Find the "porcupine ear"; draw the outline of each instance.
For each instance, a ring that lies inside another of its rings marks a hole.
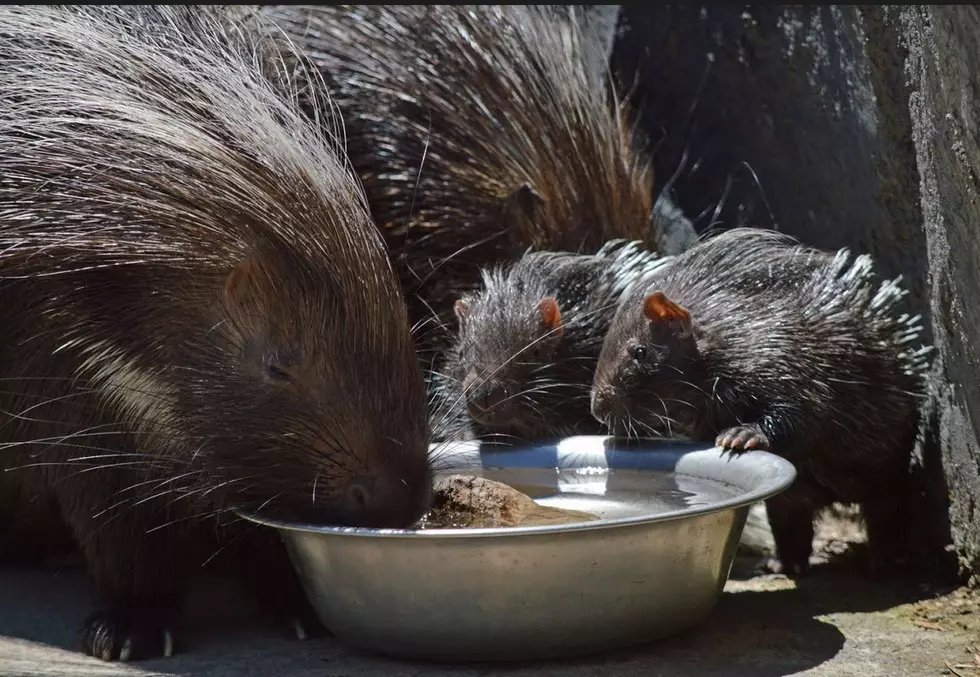
[[[470,308],[468,304],[464,299],[460,298],[455,302],[454,309],[455,315],[460,326],[464,323],[468,316]]]
[[[259,302],[260,292],[263,277],[266,275],[260,256],[254,253],[247,256],[237,263],[225,278],[224,289],[224,300],[228,307],[240,311],[245,310]]]
[[[667,322],[675,325],[683,338],[692,334],[692,318],[688,310],[668,298],[661,291],[656,291],[645,297],[643,310],[646,318],[652,322]]]
[[[524,182],[506,198],[505,211],[506,223],[512,244],[516,247],[527,246],[533,233],[522,232],[525,228],[533,225],[536,221],[541,207],[544,203],[544,199],[529,183]]]
[[[541,299],[537,305],[537,309],[540,315],[543,327],[548,331],[550,336],[554,338],[561,336],[563,330],[561,314],[559,307],[555,298],[549,296]]]
[[[254,262],[251,256],[239,262],[231,271],[226,278],[224,288],[226,300],[235,304],[239,303],[247,293],[248,288],[251,286],[251,282],[253,275]]]

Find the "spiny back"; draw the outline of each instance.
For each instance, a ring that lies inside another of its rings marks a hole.
[[[901,277],[883,282],[876,276],[870,255],[854,256],[846,247],[833,253],[810,248],[788,235],[761,229],[737,228],[707,238],[674,259],[674,263],[653,277],[660,286],[696,300],[696,319],[709,326],[723,328],[730,339],[759,349],[754,333],[785,339],[785,347],[819,354],[832,347],[810,346],[821,337],[799,333],[802,326],[817,327],[834,337],[844,337],[854,330],[870,341],[863,350],[884,351],[897,356],[903,373],[920,378],[928,367],[927,356],[932,348],[911,346],[922,334],[921,317],[899,312],[907,291],[901,287]],[[744,360],[752,360],[757,356],[745,353]]]
[[[270,44],[274,36],[267,22],[244,9],[161,6],[4,6],[0,11],[0,263],[5,276],[66,273],[110,267],[140,266],[152,287],[163,292],[179,272],[184,288],[213,283],[205,271],[224,273],[259,244],[287,257],[308,283],[334,290],[357,288],[381,299],[387,307],[345,303],[340,293],[330,297],[335,309],[379,328],[368,340],[385,340],[389,323],[375,316],[404,313],[381,242],[366,216],[364,198],[357,178],[345,163],[330,102],[307,90],[304,101],[322,123],[314,127],[298,106],[299,86],[316,80],[316,71],[296,72],[304,63],[297,55],[288,70]]]
[[[404,233],[411,228],[461,227],[474,217],[474,201],[496,210],[525,181],[545,198],[545,217],[527,245],[576,250],[584,243],[565,239],[566,234],[582,235],[582,228],[569,228],[570,223],[590,224],[592,245],[614,237],[645,238],[652,208],[650,166],[636,156],[627,122],[607,105],[606,95],[590,84],[583,56],[583,37],[577,24],[547,6],[371,6],[285,7],[271,12],[331,75],[339,104],[358,134],[350,140],[355,163],[374,167],[373,177],[386,197],[379,212],[384,228]]]
[[[596,254],[587,255],[568,252],[529,251],[514,263],[489,267],[482,271],[483,286],[478,293],[467,297],[471,304],[471,319],[480,326],[476,331],[486,335],[478,341],[493,342],[492,334],[506,338],[508,326],[523,323],[541,299],[551,296],[556,299],[561,315],[564,339],[571,347],[568,352],[575,354],[587,354],[598,350],[621,299],[639,284],[671,261],[673,257],[662,257],[643,249],[640,242],[617,239],[604,244]],[[524,346],[509,346],[516,351]]]
[[[383,230],[407,287],[419,293],[438,310],[448,310],[456,291],[474,287],[479,282],[478,267],[517,257],[527,248],[593,252],[611,238],[643,240],[654,250],[660,245],[651,231],[652,169],[638,152],[633,130],[623,111],[609,106],[607,94],[589,82],[580,24],[549,6],[386,6],[275,7],[267,10],[320,66],[347,121],[350,155],[365,184],[375,219]],[[542,199],[527,198],[532,218],[515,217],[510,207],[525,183]]]

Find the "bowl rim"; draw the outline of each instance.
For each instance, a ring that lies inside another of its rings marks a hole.
[[[286,531],[322,535],[362,538],[398,538],[418,540],[457,540],[463,538],[519,537],[600,530],[652,524],[690,518],[749,506],[786,490],[796,478],[797,470],[791,462],[769,451],[752,450],[736,455],[730,454],[713,445],[655,438],[624,439],[600,435],[583,435],[574,437],[626,443],[641,450],[641,454],[651,455],[676,456],[676,460],[693,455],[717,452],[721,461],[755,465],[769,470],[760,486],[727,499],[706,505],[651,514],[549,525],[514,527],[449,528],[441,529],[404,529],[331,526],[302,522],[295,522],[266,517],[241,509],[232,509],[235,515],[250,522]],[[557,441],[538,441],[521,446],[521,451],[536,450]],[[439,448],[470,444],[466,442],[430,444],[430,453]],[[494,452],[503,456],[518,453],[514,448]]]

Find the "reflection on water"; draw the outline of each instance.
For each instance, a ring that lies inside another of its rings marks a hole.
[[[481,474],[485,477],[506,483],[531,497],[541,505],[591,513],[602,519],[647,516],[689,508],[710,505],[736,497],[740,492],[736,488],[718,481],[667,471],[595,468],[553,469],[484,467]]]

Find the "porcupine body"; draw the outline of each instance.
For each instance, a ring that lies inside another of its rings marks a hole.
[[[807,569],[816,511],[835,502],[862,504],[874,564],[885,567],[905,557],[910,489],[910,457],[916,435],[930,348],[913,348],[922,330],[919,316],[911,317],[898,310],[905,293],[898,279],[876,283],[872,259],[866,255],[854,257],[846,248],[833,253],[806,247],[786,235],[759,229],[736,229],[706,239],[680,255],[621,305],[605,340],[595,375],[592,407],[596,418],[621,429],[628,423],[637,431],[671,432],[715,443],[735,453],[752,448],[769,449],[794,463],[799,475],[792,488],[766,502],[781,568],[798,575]]]
[[[480,268],[517,259],[528,249],[594,253],[606,241],[618,238],[641,241],[650,251],[661,252],[684,246],[694,229],[668,199],[654,200],[652,170],[625,103],[610,103],[611,97],[589,77],[585,30],[567,7],[504,5],[389,5],[335,6],[271,6],[266,10],[319,66],[345,118],[350,156],[364,183],[372,212],[385,237],[406,293],[422,357],[430,364],[451,341],[451,312],[460,294],[480,286]]]
[[[243,527],[226,512],[235,507],[336,524],[406,526],[422,514],[431,494],[425,386],[414,351],[403,294],[368,211],[358,179],[345,163],[327,99],[318,106],[320,126],[297,107],[297,77],[305,86],[316,79],[282,67],[280,47],[265,37],[264,20],[245,9],[195,6],[5,6],[0,9],[0,300],[5,326],[0,351],[0,488],[56,504],[85,554],[97,596],[97,610],[84,622],[84,650],[105,659],[132,659],[169,653],[187,575],[208,556],[212,542],[195,537],[209,515],[213,535],[232,533],[256,544],[240,562],[272,611],[315,622],[277,535]]]

